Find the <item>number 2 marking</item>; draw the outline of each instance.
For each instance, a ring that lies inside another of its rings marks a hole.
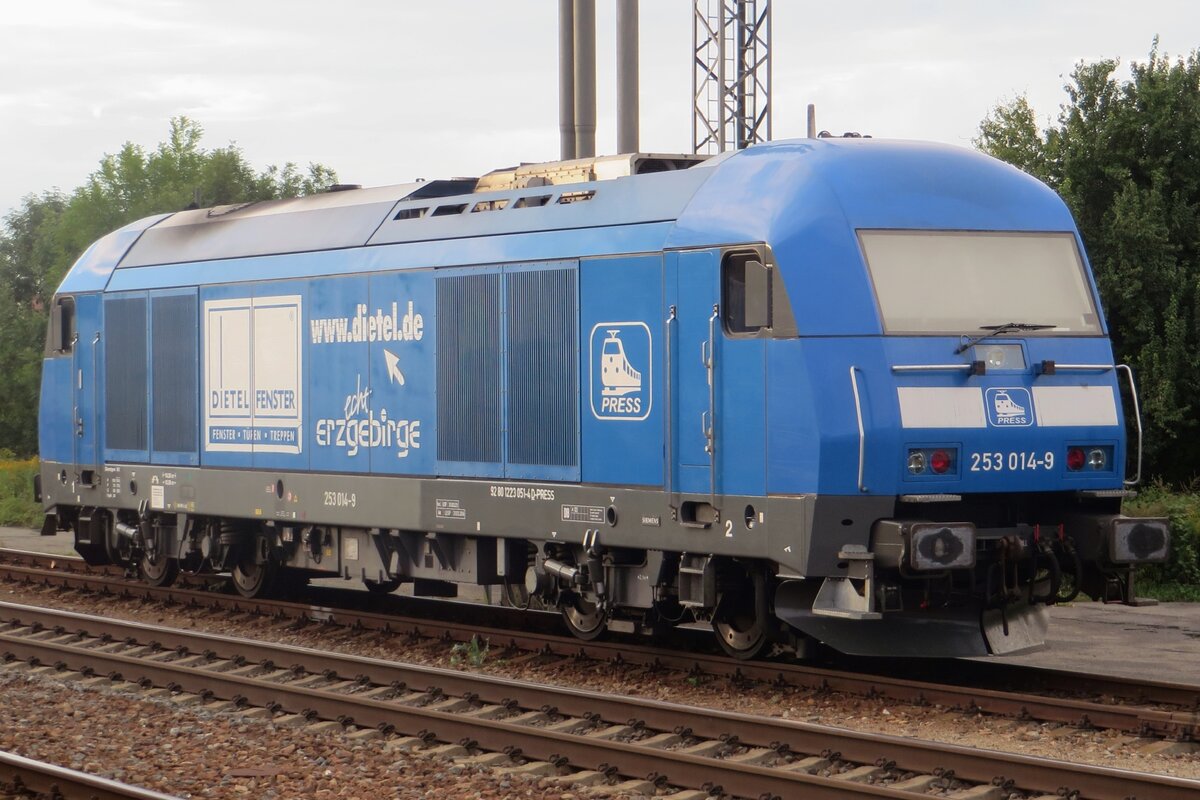
[[[733,534],[733,523],[732,519],[727,519],[725,525],[725,538],[732,538]]]

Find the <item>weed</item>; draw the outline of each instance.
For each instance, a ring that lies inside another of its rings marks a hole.
[[[43,510],[33,499],[33,477],[39,469],[37,458],[27,460],[0,460],[0,526],[12,526],[34,528],[40,528],[43,518]]]
[[[1171,551],[1168,560],[1162,564],[1138,568],[1138,594],[1166,601],[1200,601],[1200,493],[1193,491],[1173,491],[1162,485],[1152,485],[1144,490],[1136,499],[1125,504],[1124,511],[1130,515],[1168,518],[1171,528]]]
[[[487,639],[480,640],[477,636],[473,636],[469,642],[462,642],[454,644],[451,649],[450,662],[451,666],[458,666],[464,664],[473,668],[478,668],[483,665],[487,657],[489,649],[489,643]]]

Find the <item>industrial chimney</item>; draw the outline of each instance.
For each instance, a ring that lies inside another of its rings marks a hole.
[[[595,0],[559,0],[559,103],[560,159],[565,160],[595,157],[596,101],[595,30]],[[639,105],[638,94],[638,0],[616,0],[617,77],[617,150],[621,153],[638,152]]]
[[[617,84],[617,153],[631,153],[639,151],[639,109],[638,0],[617,0],[616,11],[616,62]]]

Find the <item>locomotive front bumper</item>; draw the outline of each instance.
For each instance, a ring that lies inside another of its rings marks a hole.
[[[1167,519],[1125,518],[1113,518],[1108,537],[1108,557],[1114,564],[1139,563],[1156,563],[1165,561],[1169,553],[1170,543],[1170,534]]]
[[[1119,514],[1075,514],[1064,517],[1064,531],[1074,542],[1080,557],[1087,561],[1108,566],[1123,567],[1165,562],[1170,553],[1171,538],[1168,519],[1164,518],[1144,517],[1131,517]]]
[[[870,547],[846,544],[838,554],[840,574],[804,580],[785,580],[776,588],[775,614],[794,629],[847,654],[870,656],[956,657],[1011,654],[1042,648],[1048,624],[1047,604],[1055,603],[1062,575],[1074,576],[1074,586],[1094,596],[1103,591],[1105,576],[1131,575],[1134,566],[1165,561],[1171,548],[1168,520],[1092,512],[1063,515],[1061,523],[977,529],[973,523],[883,519],[872,525]],[[919,587],[933,588],[933,597]],[[951,587],[938,595],[937,586]]]
[[[946,608],[885,611],[873,619],[828,616],[813,611],[814,589],[812,582],[792,580],[781,583],[775,594],[775,612],[780,619],[802,633],[848,655],[868,656],[940,658],[1014,654],[1043,648],[1048,627],[1048,612],[1044,605],[1015,604],[1001,609],[984,609],[980,603]]]

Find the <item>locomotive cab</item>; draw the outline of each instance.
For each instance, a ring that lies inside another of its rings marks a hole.
[[[878,335],[841,341],[841,347],[814,339],[807,342],[806,360],[842,361],[845,377],[828,388],[850,389],[857,441],[841,442],[842,474],[850,466],[858,499],[838,502],[847,512],[870,513],[868,498],[882,494],[894,498],[892,512],[871,522],[867,536],[839,547],[831,573],[816,583],[808,576],[782,581],[775,597],[777,615],[789,624],[846,652],[929,655],[931,637],[946,656],[1011,652],[1041,646],[1046,628],[1045,607],[1085,594],[1098,599],[1134,602],[1134,565],[1165,560],[1170,538],[1165,519],[1130,519],[1119,514],[1120,502],[1140,480],[1141,419],[1131,370],[1113,361],[1094,285],[1073,226],[1062,219],[976,229],[940,190],[926,193],[921,228],[884,222],[876,207],[861,215],[876,218],[854,230],[870,302],[859,305],[877,314]],[[1136,432],[1131,453],[1127,453],[1126,429]],[[798,313],[801,341],[811,334]]]

